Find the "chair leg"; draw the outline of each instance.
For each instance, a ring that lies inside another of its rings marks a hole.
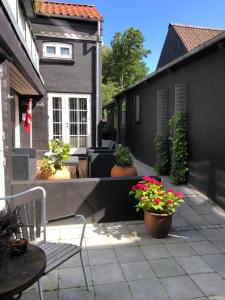
[[[41,281],[39,278],[38,283],[39,296],[40,300],[44,300],[42,288]]]
[[[80,250],[80,257],[83,271],[85,281],[87,290],[89,290],[87,281],[86,274],[83,262],[82,253]]]

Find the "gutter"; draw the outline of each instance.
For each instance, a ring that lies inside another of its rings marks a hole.
[[[165,71],[175,66],[189,58],[210,47],[224,40],[225,38],[225,31],[214,38],[199,46],[195,48],[189,52],[176,59],[162,67],[150,74],[142,80],[130,86],[124,90],[115,95],[114,98],[116,98],[122,95],[126,92],[130,90],[155,77],[159,75]]]
[[[100,119],[100,81],[99,83],[100,77],[99,79],[100,71],[99,65],[100,63],[100,53],[101,35],[101,23],[99,20],[97,23],[97,32],[96,51],[96,146],[98,146],[99,137],[98,135]]]
[[[72,19],[81,21],[94,22],[103,22],[103,19],[94,19],[82,17],[70,16],[64,15],[48,14],[39,12],[35,12],[36,17],[37,16],[48,17],[55,18],[70,19],[70,20]]]

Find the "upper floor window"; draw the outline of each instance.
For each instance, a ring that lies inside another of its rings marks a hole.
[[[54,58],[66,58],[71,59],[72,57],[72,44],[60,43],[54,42],[56,43],[50,42],[47,42],[43,43],[43,57]]]

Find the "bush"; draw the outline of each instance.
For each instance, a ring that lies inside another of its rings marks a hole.
[[[157,162],[155,168],[159,176],[160,175],[168,175],[169,173],[170,164],[169,153],[169,142],[168,137],[167,135],[157,134],[155,140],[156,149],[157,155]]]
[[[121,146],[120,145],[115,153],[116,161],[116,163],[117,165],[123,167],[129,167],[133,165],[133,161],[129,148]]]

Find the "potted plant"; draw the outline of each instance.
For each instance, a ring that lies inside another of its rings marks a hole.
[[[172,216],[175,212],[178,207],[184,202],[184,194],[180,192],[177,192],[172,189],[166,190],[162,183],[151,177],[144,176],[142,180],[132,187],[132,189],[129,194],[134,196],[138,203],[135,206],[138,212],[141,208],[144,212],[144,221],[146,228],[153,237],[158,238],[163,238],[167,236],[170,230],[172,222]]]
[[[133,165],[133,161],[129,148],[125,147],[124,147],[120,145],[115,153],[116,163],[111,170],[111,177],[121,177],[126,176],[128,177],[133,176],[137,176],[137,171],[135,167]]]
[[[43,158],[43,162],[41,168],[41,172],[39,178],[40,179],[46,179],[50,180],[61,179],[69,179],[70,177],[70,173],[68,169],[64,166],[63,161],[68,160],[70,157],[70,144],[63,143],[63,142],[57,139],[55,139],[49,142],[49,151],[45,153],[44,157]]]

